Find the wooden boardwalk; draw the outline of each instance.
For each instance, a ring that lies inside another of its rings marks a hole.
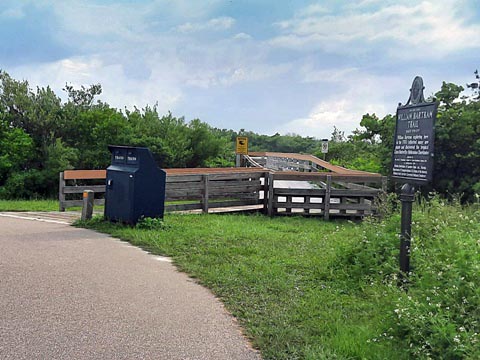
[[[167,175],[165,188],[166,198],[165,211],[198,212],[209,213],[247,211],[258,210],[270,215],[300,213],[306,215],[321,215],[328,220],[330,214],[336,216],[361,217],[375,213],[375,198],[386,186],[386,178],[377,173],[354,170],[331,164],[312,155],[304,154],[264,152],[252,152],[241,161],[248,167],[222,168],[186,168],[164,169]],[[73,206],[82,206],[81,194],[86,190],[92,190],[96,194],[95,205],[102,205],[104,201],[106,170],[67,170],[60,174],[59,199],[61,211]],[[310,186],[298,186],[303,183]]]

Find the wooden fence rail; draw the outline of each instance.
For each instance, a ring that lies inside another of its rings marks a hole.
[[[269,174],[269,183],[273,183],[278,180],[308,181],[317,186],[316,188],[307,189],[291,188],[278,188],[274,186],[269,189],[269,196],[267,209],[270,216],[295,214],[312,215],[322,215],[327,221],[331,216],[340,217],[362,217],[366,215],[374,215],[376,211],[375,199],[386,187],[386,178],[379,175],[366,176],[350,175],[330,175],[326,173],[307,173],[278,172]]]
[[[199,169],[194,173],[188,169],[166,169],[166,211],[201,210],[206,213],[211,209],[230,207],[241,207],[257,205],[263,209],[267,208],[264,194],[268,185],[265,180],[268,176],[267,172],[261,170],[243,169],[226,169],[222,171],[205,169]],[[59,174],[59,205],[60,211],[65,211],[68,207],[82,206],[81,194],[86,190],[93,190],[95,195],[94,205],[104,205],[106,170],[69,170]]]
[[[228,169],[166,169],[166,211],[200,210],[206,212],[216,209],[236,207],[243,209],[254,207],[272,215],[281,215],[298,214],[323,216],[326,220],[333,216],[361,217],[376,213],[375,199],[386,185],[386,178],[379,175],[331,175],[327,173],[271,172],[264,169],[252,168],[232,168]],[[73,170],[60,173],[59,199],[61,212],[67,208],[82,205],[81,194],[87,189],[95,192],[95,205],[104,204],[105,182],[106,172],[101,170]],[[276,180],[291,181],[304,181],[314,184],[311,189],[299,188],[280,188],[274,186]]]

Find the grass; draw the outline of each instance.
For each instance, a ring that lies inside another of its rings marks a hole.
[[[259,215],[190,215],[166,214],[164,222],[147,218],[134,228],[105,222],[99,217],[80,225],[104,231],[155,253],[172,257],[178,267],[212,290],[239,320],[248,336],[266,359],[480,359],[480,209],[478,204],[463,208],[457,204],[446,204],[436,197],[429,201],[416,203],[412,231],[412,270],[406,292],[398,287],[398,235],[400,220],[398,212],[380,222],[369,220],[359,223],[344,221],[325,222],[318,219],[297,217],[270,218]]]
[[[334,353],[360,358],[369,357],[374,346],[376,358],[381,359],[397,357],[396,347],[381,343],[369,345],[368,340],[380,333],[383,327],[377,311],[386,306],[381,299],[374,296],[360,297],[344,290],[344,284],[336,284],[331,280],[338,249],[353,246],[359,225],[349,222],[324,222],[317,219],[291,218],[269,218],[258,215],[179,215],[167,214],[162,229],[140,229],[105,223],[98,220],[86,225],[130,241],[155,253],[171,256],[179,268],[198,280],[213,291],[242,323],[255,346],[261,349],[264,358],[281,359],[330,357]]]
[[[345,221],[324,222],[320,220],[297,217],[268,218],[260,215],[166,215],[164,222],[150,221],[134,228],[93,220],[85,225],[129,241],[154,253],[172,257],[178,267],[212,290],[239,320],[255,346],[260,349],[265,359],[398,359],[418,358],[473,359],[480,357],[479,337],[480,299],[478,274],[480,270],[480,210],[476,207],[463,208],[458,205],[446,205],[436,198],[429,202],[417,204],[414,216],[412,270],[407,293],[398,287],[398,235],[400,220],[398,213],[381,222],[367,221],[356,223]]]
[[[48,212],[49,211],[59,211],[59,204],[58,200],[42,199],[44,200],[0,200],[0,211],[9,211],[13,212],[30,211]],[[83,208],[77,206],[68,208],[67,211],[81,211]],[[95,211],[103,211],[104,206],[95,206]]]
[[[59,203],[58,200],[0,200],[0,211],[58,211],[59,207]]]

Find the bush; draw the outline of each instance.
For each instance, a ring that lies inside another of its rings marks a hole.
[[[18,172],[13,174],[8,178],[3,187],[0,188],[0,198],[5,199],[34,199],[43,198],[45,193],[51,191],[45,177],[45,172],[43,171],[33,169],[23,172]]]

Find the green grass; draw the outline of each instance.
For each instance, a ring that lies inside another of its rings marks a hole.
[[[112,234],[155,253],[172,257],[178,267],[212,290],[238,319],[255,346],[260,349],[265,359],[378,359],[437,358],[455,359],[479,357],[480,309],[479,281],[480,211],[474,207],[464,209],[459,206],[447,206],[434,198],[431,203],[418,205],[414,217],[414,233],[411,282],[407,293],[397,287],[399,215],[395,214],[385,221],[356,223],[341,221],[325,222],[318,219],[295,217],[270,218],[259,215],[166,215],[164,222],[148,221],[135,228],[102,222],[100,217],[82,225]]]
[[[59,207],[59,203],[58,200],[0,200],[0,211],[58,211]]]

